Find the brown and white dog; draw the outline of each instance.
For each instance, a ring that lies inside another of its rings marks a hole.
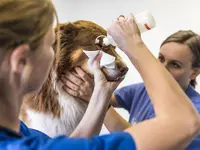
[[[107,31],[95,23],[88,21],[81,20],[70,23],[62,24],[61,23],[60,28],[61,38],[60,36],[61,47],[59,57],[59,61],[54,63],[57,67],[56,72],[52,67],[52,69],[47,80],[40,91],[36,94],[32,95],[29,95],[25,98],[23,106],[22,106],[20,119],[26,123],[30,127],[41,131],[52,137],[56,136],[61,134],[70,135],[78,125],[82,118],[87,108],[87,103],[83,101],[64,92],[62,88],[59,80],[62,74],[72,71],[73,68],[77,66],[81,67],[81,68],[92,76],[92,73],[89,68],[87,63],[88,59],[86,55],[83,52],[83,50],[93,50],[100,49],[109,54],[116,57],[116,65],[115,69],[111,69],[101,68],[108,80],[116,80],[124,76],[128,70],[127,66],[123,62],[120,57],[115,51],[115,47],[111,45],[107,46],[103,45],[102,40],[103,39],[99,39],[99,43],[95,43],[96,38],[101,35],[107,35]]]

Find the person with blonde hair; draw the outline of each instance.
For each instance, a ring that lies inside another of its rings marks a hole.
[[[112,94],[118,83],[114,83],[108,82],[100,69],[99,63],[101,56],[100,53],[93,63],[95,83],[95,88],[92,97],[85,115],[82,120],[78,129],[72,136],[74,138],[68,138],[65,136],[59,136],[55,138],[51,138],[40,132],[35,130],[31,130],[18,119],[21,106],[23,102],[23,98],[26,94],[38,91],[46,79],[50,69],[54,60],[54,53],[52,46],[55,37],[52,26],[55,16],[55,10],[51,1],[47,0],[1,0],[0,5],[0,85],[0,149],[5,150],[25,150],[32,149],[36,150],[43,149],[79,149],[84,150],[93,149],[111,149],[120,150],[124,149],[153,150],[171,150],[184,149],[193,138],[199,134],[200,122],[198,114],[190,102],[188,98],[171,76],[152,55],[141,39],[139,31],[132,15],[127,18],[120,17],[112,24],[108,31],[118,45],[129,57],[142,76],[152,101],[156,114],[155,118],[138,124],[122,132],[113,133],[109,135],[91,137],[90,139],[82,137],[88,136],[85,131],[80,130],[82,125],[88,121],[88,116],[93,115],[90,119],[94,121],[89,124],[92,128],[96,126],[97,129],[91,131],[87,126],[84,130],[90,133],[94,132],[98,132],[105,116],[109,101]],[[151,65],[151,69],[146,67],[147,64]],[[59,48],[59,37],[57,42]],[[92,99],[98,99],[98,101],[93,101]],[[77,138],[78,135],[83,138]],[[188,119],[187,123],[184,119]]]

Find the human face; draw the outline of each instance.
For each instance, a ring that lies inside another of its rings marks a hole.
[[[195,70],[192,67],[192,59],[193,55],[189,47],[186,45],[173,42],[172,42],[165,44],[161,47],[158,58],[159,60],[172,75],[182,88],[182,89],[186,90],[191,80],[196,78],[196,76],[194,74]]]
[[[33,52],[32,53],[30,60],[31,64],[27,70],[28,71],[27,76],[28,77],[26,82],[28,83],[25,87],[25,92],[30,92],[37,91],[40,89],[47,78],[53,63],[54,57],[54,51],[52,47],[53,44],[55,40],[55,34],[52,28],[47,32],[47,33],[44,38],[42,43],[41,44],[38,49],[37,49]]]

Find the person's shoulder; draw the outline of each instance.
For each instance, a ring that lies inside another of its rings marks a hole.
[[[123,88],[126,88],[138,90],[144,90],[145,88],[145,87],[144,83],[140,82],[142,83],[137,83],[128,85]]]
[[[144,83],[134,83],[136,84],[131,84],[118,89],[117,91],[116,89],[115,95],[116,93],[123,94],[121,93],[126,93],[126,95],[127,97],[127,94],[132,95],[132,96],[136,94],[136,92],[138,96],[139,95],[142,93],[146,93],[146,89]]]
[[[24,136],[29,136],[31,134],[29,129],[25,124],[24,122],[20,121],[20,134],[22,134]]]
[[[136,147],[135,142],[132,136],[127,132],[114,132],[112,133],[107,135],[101,136],[97,136],[92,139],[92,141],[98,145],[98,146],[100,150],[101,149],[108,150],[112,149],[119,150],[127,150],[129,149],[136,150]],[[97,144],[100,143],[99,142],[103,143],[100,145]],[[89,149],[93,149],[92,147]]]
[[[200,99],[200,95],[190,84],[186,91],[186,95],[191,99]]]
[[[189,98],[200,114],[200,94],[191,86],[190,85],[186,91],[186,93]]]
[[[64,136],[59,136],[54,138],[44,139],[40,137],[35,136],[31,136],[23,138],[19,138],[14,140],[9,140],[6,137],[6,141],[0,142],[0,149],[2,148],[6,150],[11,149],[19,150],[23,149],[26,150],[33,149],[37,150],[41,149],[45,150],[52,149],[68,149],[79,150],[77,149],[86,150],[92,149],[95,150],[110,150],[108,149],[123,150],[130,149],[135,150],[136,148],[134,141],[132,137],[129,133],[121,132],[117,132],[119,133],[114,133],[107,135],[101,136],[97,136],[90,139],[91,140],[84,138],[68,138]]]
[[[28,128],[21,120],[20,122],[20,134],[27,137],[30,136],[42,136],[40,137],[47,138],[48,140],[49,136],[48,136],[44,133],[34,129]]]

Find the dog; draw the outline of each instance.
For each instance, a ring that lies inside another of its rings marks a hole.
[[[92,51],[95,50],[101,50],[115,57],[116,59],[116,67],[113,69],[108,69],[103,66],[102,70],[106,77],[109,81],[113,81],[118,79],[124,77],[128,70],[127,66],[122,60],[115,50],[115,46],[111,45],[104,46],[103,42],[102,35],[106,36],[107,34],[106,30],[100,26],[93,22],[88,21],[84,20],[78,20],[78,21],[60,24],[60,30],[55,30],[56,34],[60,33],[60,48],[59,57],[58,61],[55,61],[53,66],[58,66],[56,68],[52,67],[48,78],[41,89],[37,94],[31,94],[26,96],[23,104],[21,109],[20,118],[26,124],[31,128],[36,129],[45,133],[51,137],[54,137],[58,135],[65,135],[69,136],[75,129],[78,125],[84,115],[87,108],[88,104],[82,100],[72,96],[63,91],[61,87],[60,79],[61,75],[62,75],[73,70],[73,68],[78,66],[82,68],[87,73],[92,76],[92,73],[88,66],[88,58],[83,51],[84,50]],[[99,37],[98,42],[94,42],[98,36]],[[54,50],[56,51],[56,46],[54,46]]]

